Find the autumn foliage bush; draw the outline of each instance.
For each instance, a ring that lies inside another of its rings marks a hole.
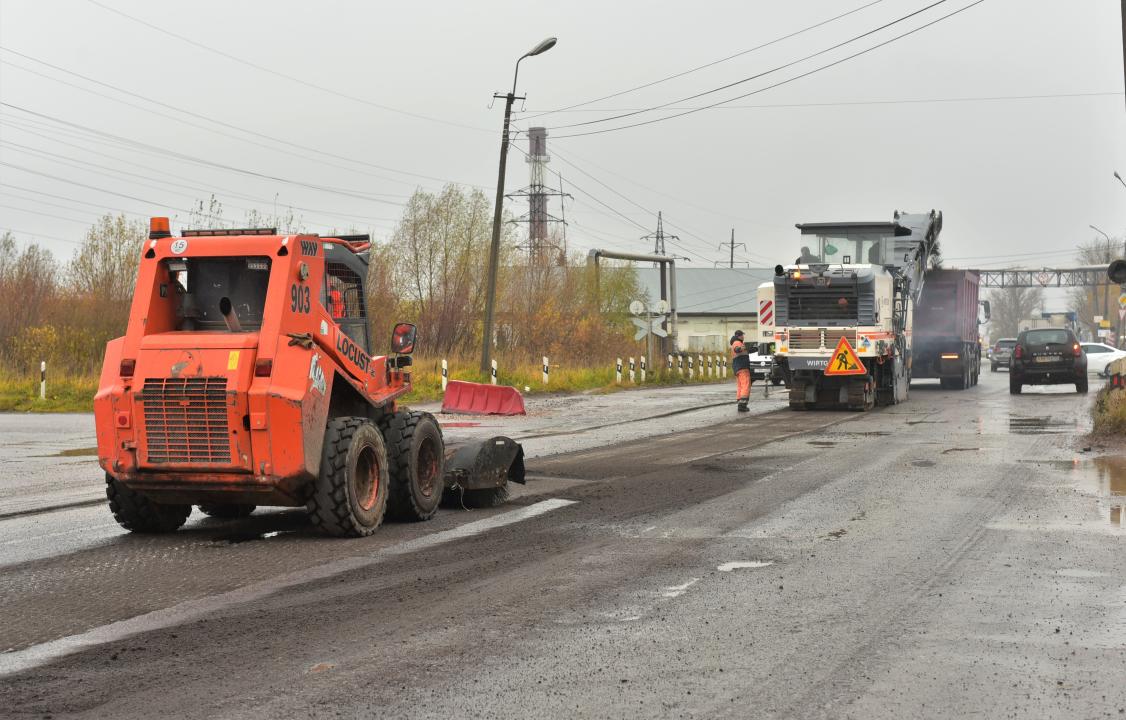
[[[91,386],[100,369],[106,343],[125,332],[141,248],[148,235],[145,222],[108,214],[90,228],[70,259],[62,262],[36,243],[19,247],[11,233],[0,236],[0,323],[0,356],[8,370],[0,385],[36,379],[40,361],[47,360],[50,375],[91,379],[75,387]],[[370,253],[367,302],[373,354],[386,353],[393,323],[412,322],[419,326],[418,355],[429,358],[451,358],[463,369],[477,366],[483,339],[487,268],[492,222],[492,202],[483,192],[450,186],[436,193],[420,190],[411,197],[393,234],[385,241],[374,243]],[[634,341],[627,307],[640,294],[635,272],[629,266],[606,263],[597,271],[579,255],[569,255],[559,241],[553,250],[532,255],[518,248],[514,225],[505,222],[500,251],[493,353],[507,368],[521,367],[531,374],[545,356],[578,379],[583,369],[598,369],[583,382],[601,384],[615,357],[641,354],[645,344]],[[194,217],[195,225],[221,225],[221,204],[213,200]],[[280,220],[255,216],[252,224],[284,226],[283,232],[300,233],[300,221],[289,214]]]

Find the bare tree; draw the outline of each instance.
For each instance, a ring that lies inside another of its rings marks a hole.
[[[1070,306],[1077,314],[1078,321],[1084,326],[1092,329],[1092,334],[1097,333],[1097,323],[1093,320],[1096,315],[1113,322],[1117,309],[1117,297],[1120,291],[1118,287],[1111,284],[1104,274],[1099,275],[1105,282],[1095,286],[1073,288],[1069,293]],[[1106,239],[1101,237],[1078,247],[1077,252],[1077,259],[1080,265],[1106,265],[1122,256],[1123,240],[1119,238]]]
[[[1043,289],[1038,287],[1010,287],[995,289],[990,293],[991,315],[991,332],[996,338],[1005,337],[1015,337],[1027,323],[1034,313],[1039,312],[1043,306]]]
[[[12,340],[25,328],[39,325],[49,313],[59,286],[57,264],[49,251],[31,243],[19,251],[14,236],[9,231],[0,236],[0,299],[6,310],[0,314],[0,347],[9,348]]]

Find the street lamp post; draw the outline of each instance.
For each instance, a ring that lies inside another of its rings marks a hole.
[[[480,371],[487,374],[491,369],[491,347],[493,339],[496,287],[499,259],[500,231],[501,227],[507,155],[509,143],[509,133],[512,105],[517,98],[515,94],[520,62],[525,58],[538,55],[552,48],[558,39],[550,36],[516,61],[512,91],[506,95],[494,95],[496,99],[504,98],[506,103],[504,116],[493,224],[489,256],[486,297],[486,313],[483,332]]]

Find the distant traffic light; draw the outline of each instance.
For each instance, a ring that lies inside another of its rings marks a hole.
[[[1108,267],[1107,272],[1109,279],[1115,283],[1126,283],[1126,260],[1118,259],[1111,262]]]

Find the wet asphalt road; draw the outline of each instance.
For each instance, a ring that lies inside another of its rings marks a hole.
[[[370,539],[345,541],[316,538],[299,512],[266,512],[236,523],[203,520],[170,537],[136,537],[114,531],[103,508],[89,507],[0,520],[0,707],[13,716],[168,717],[1009,717],[1054,718],[1122,717],[1126,710],[1126,463],[1083,450],[1090,399],[1061,388],[1035,388],[1011,398],[1004,374],[983,376],[983,385],[963,393],[916,385],[907,405],[868,414],[780,412],[676,432],[534,459],[528,491],[493,512],[446,511],[430,523],[388,525]],[[5,550],[34,535],[37,551],[18,558]]]

